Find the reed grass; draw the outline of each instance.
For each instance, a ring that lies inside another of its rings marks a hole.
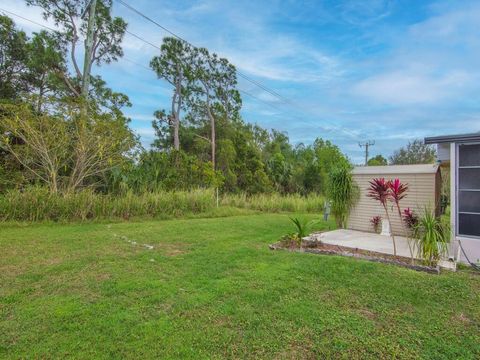
[[[176,217],[201,213],[211,210],[215,207],[213,190],[204,190],[146,193],[139,194],[129,193],[122,195],[111,195],[99,194],[89,190],[63,195],[50,193],[47,189],[34,187],[23,191],[9,191],[0,197],[0,221],[25,221],[29,222],[46,221],[83,221],[93,219],[128,219],[132,217],[146,217],[155,218]]]
[[[208,189],[202,189],[187,191],[165,192],[151,192],[137,193],[129,192],[120,195],[100,194],[88,189],[73,194],[53,194],[45,188],[39,187],[30,187],[22,191],[12,190],[0,195],[0,221],[4,222],[9,221],[31,222],[46,221],[58,221],[62,222],[113,219],[148,218],[165,218],[186,217],[200,215],[212,216],[216,214],[223,216],[227,213],[238,214],[237,209],[251,210],[276,213],[283,212],[319,213],[323,210],[324,200],[323,196],[313,195],[309,196],[269,194],[249,196],[244,194],[238,195],[226,194],[222,196],[219,210],[216,206],[215,191]]]
[[[305,197],[297,194],[286,195],[274,194],[262,194],[249,196],[245,194],[227,194],[222,197],[221,205],[248,209],[274,213],[283,212],[318,213],[323,211],[325,198],[320,195],[316,195],[312,194]]]

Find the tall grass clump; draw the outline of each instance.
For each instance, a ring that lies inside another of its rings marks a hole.
[[[426,208],[423,215],[413,229],[414,235],[418,250],[418,253],[425,262],[429,265],[435,265],[442,256],[446,254],[448,248],[448,244],[450,240],[450,228],[448,224],[442,222],[441,218],[436,217],[434,213]]]
[[[268,212],[293,212],[318,213],[323,210],[324,200],[324,196],[312,194],[305,197],[297,194],[282,195],[274,193],[272,194],[260,194],[256,195],[236,194],[227,194],[222,197],[222,205],[261,211]]]
[[[108,195],[96,193],[90,190],[86,190],[69,194],[55,194],[42,187],[31,187],[23,191],[11,190],[0,196],[0,221],[25,221],[29,222],[42,221],[82,221],[92,219],[110,219],[119,218],[128,219],[132,217],[150,217],[154,218],[171,217],[202,213],[213,209],[215,205],[213,190],[200,190],[169,192],[149,192],[138,194],[130,192],[120,195]]]
[[[328,193],[327,191],[328,198],[331,202],[331,211],[336,220],[338,228],[346,228],[349,214],[351,209],[359,199],[359,190],[353,179],[350,167],[344,166],[340,166],[335,168],[330,172],[329,176]]]

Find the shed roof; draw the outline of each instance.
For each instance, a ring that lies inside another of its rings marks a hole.
[[[439,166],[438,164],[420,164],[418,165],[399,165],[377,166],[358,166],[353,169],[353,175],[382,175],[405,174],[422,174],[437,173]]]
[[[461,142],[480,141],[480,132],[475,133],[465,134],[450,135],[431,137],[426,137],[424,141],[426,145],[427,144],[451,143]]]

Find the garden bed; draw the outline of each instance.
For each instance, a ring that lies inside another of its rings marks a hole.
[[[353,248],[337,245],[327,244],[320,241],[310,242],[302,241],[300,246],[294,242],[279,241],[279,242],[269,245],[270,250],[284,250],[297,252],[301,252],[325,255],[334,255],[357,258],[369,261],[395,265],[419,271],[436,274],[440,273],[439,267],[432,267],[417,263],[413,264],[411,263],[411,259],[407,257],[398,256],[372,251],[357,248]]]

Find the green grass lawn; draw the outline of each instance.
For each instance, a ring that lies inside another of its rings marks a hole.
[[[292,229],[287,216],[266,214],[218,218],[99,224],[0,226],[0,358],[195,358],[392,358],[471,359],[480,358],[480,277],[465,271],[437,276],[387,265],[339,257],[270,251],[267,246]],[[152,250],[142,244],[154,245]]]

